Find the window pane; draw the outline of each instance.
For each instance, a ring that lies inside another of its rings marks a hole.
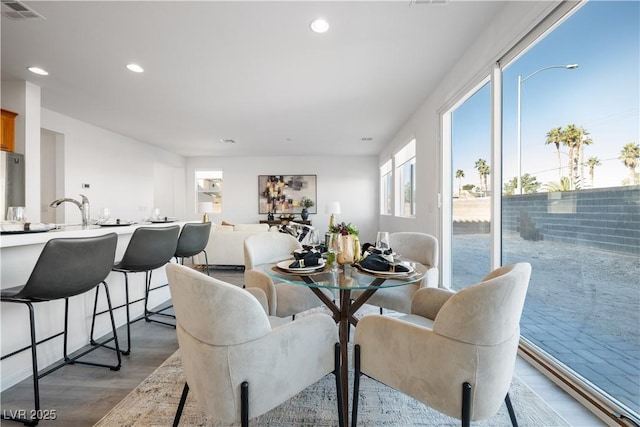
[[[414,205],[415,191],[415,159],[412,159],[398,168],[400,180],[400,216],[413,216],[415,209]]]
[[[488,82],[452,112],[451,146],[452,172],[452,214],[451,263],[452,268],[451,287],[456,290],[478,282],[490,271],[490,232],[491,192],[488,187],[490,172],[489,162],[491,150],[490,125],[490,86]]]
[[[638,105],[640,65],[638,42],[640,7],[638,2],[589,2],[506,69],[503,74],[504,115],[503,119],[504,169],[502,216],[503,238],[502,264],[524,261],[532,263],[533,271],[521,324],[523,336],[595,387],[638,415],[640,411],[640,282],[640,186],[634,184],[637,174],[630,164],[640,161]]]
[[[388,173],[381,177],[381,214],[386,215],[392,215],[392,173]]]
[[[196,195],[196,213],[222,213],[222,199],[223,171],[195,171]]]
[[[416,140],[413,139],[397,153],[394,156],[398,186],[397,189],[398,211],[398,215],[408,217],[415,215],[415,192],[416,188],[415,179],[415,148]]]

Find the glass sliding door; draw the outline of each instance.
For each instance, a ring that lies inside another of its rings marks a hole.
[[[443,207],[443,286],[458,290],[480,280],[494,265],[528,261],[532,266],[532,275],[521,322],[522,348],[543,369],[605,419],[626,418],[640,424],[640,81],[640,2],[612,1],[580,3],[555,12],[534,31],[540,39],[529,36],[508,53],[495,72],[493,82],[484,81],[442,116],[443,141],[449,144],[443,157],[443,169],[450,180],[443,185],[446,202]],[[497,123],[500,135],[491,136],[491,123]],[[491,94],[491,84],[502,89]]]
[[[469,96],[465,101],[450,112],[451,130],[451,209],[452,217],[450,221],[451,261],[451,269],[450,288],[457,290],[479,281],[490,271],[490,260],[491,198],[492,194],[490,174],[491,144],[490,124],[491,126],[490,83],[487,82]]]
[[[532,263],[532,276],[521,324],[523,338],[571,371],[586,385],[618,402],[624,413],[640,413],[640,203],[640,189],[636,174],[629,165],[640,160],[638,108],[639,103],[638,2],[589,2],[510,64],[503,64],[503,117],[502,264],[524,261]]]

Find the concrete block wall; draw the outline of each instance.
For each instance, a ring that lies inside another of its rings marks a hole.
[[[640,185],[619,187],[509,196],[503,196],[503,230],[519,232],[523,238],[534,240],[545,240],[591,247],[609,251],[640,255]]]

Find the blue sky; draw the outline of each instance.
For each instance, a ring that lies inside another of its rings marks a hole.
[[[640,143],[640,1],[590,1],[505,69],[503,75],[504,125],[503,133],[504,149],[503,182],[517,175],[516,137],[517,115],[517,75],[525,77],[544,67],[578,63],[578,70],[550,69],[536,74],[522,83],[521,102],[522,154],[522,172],[536,176],[539,182],[558,181],[558,164],[555,146],[545,146],[546,133],[552,128],[572,124],[583,127],[589,132],[594,143],[585,149],[585,160],[592,156],[598,157],[603,164],[595,169],[595,187],[617,186],[629,173],[618,158],[621,149],[628,142]],[[466,173],[462,183],[480,184],[474,164],[479,157],[490,161],[489,107],[489,86],[488,84],[455,111],[453,117],[453,171],[461,169]],[[567,154],[562,154],[563,166],[566,166]],[[453,185],[457,189],[457,179]]]

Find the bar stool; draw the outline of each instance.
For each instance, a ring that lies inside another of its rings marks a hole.
[[[187,223],[183,225],[178,241],[176,251],[174,255],[176,259],[180,258],[180,263],[184,265],[184,258],[192,257],[200,253],[204,253],[207,276],[210,273],[207,254],[205,249],[209,239],[211,226],[211,222],[205,222],[203,223]]]
[[[130,316],[130,305],[144,300],[145,307],[144,318],[147,322],[153,321],[163,323],[148,317],[150,315],[159,313],[150,311],[147,308],[149,293],[153,291],[169,285],[163,284],[151,289],[152,271],[164,265],[172,259],[175,254],[180,226],[175,225],[168,227],[139,227],[133,233],[122,259],[112,267],[112,271],[123,273],[125,278],[125,304],[115,307],[115,309],[126,307],[127,349],[121,352],[125,355],[130,354],[131,347],[130,326],[132,322]],[[138,273],[145,272],[145,297],[130,302],[129,293],[129,273]],[[94,306],[93,320],[98,315],[106,313],[106,311],[97,312]],[[93,327],[90,335],[93,337]],[[166,307],[165,310],[171,307]]]
[[[28,425],[38,425],[40,413],[39,379],[68,364],[83,364],[109,368],[114,371],[120,370],[121,360],[109,290],[105,280],[111,270],[115,255],[117,236],[114,232],[103,236],[80,238],[59,238],[49,240],[44,247],[28,280],[25,285],[1,290],[0,295],[1,302],[25,304],[29,311],[30,333],[31,344],[9,354],[2,356],[1,360],[31,348],[34,398],[34,418],[25,418],[7,416],[7,411],[2,411],[2,419],[18,421]],[[101,345],[114,340],[117,363],[113,365],[77,360],[81,357],[100,347],[92,347],[71,358],[67,353],[69,298],[96,289],[96,304],[100,285],[102,283],[106,295],[113,336],[97,344]],[[65,299],[64,330],[41,340],[36,341],[36,329],[33,303]],[[37,356],[37,345],[50,340],[61,335],[64,337],[63,350],[63,361],[39,374]],[[15,411],[22,414],[26,411]]]

